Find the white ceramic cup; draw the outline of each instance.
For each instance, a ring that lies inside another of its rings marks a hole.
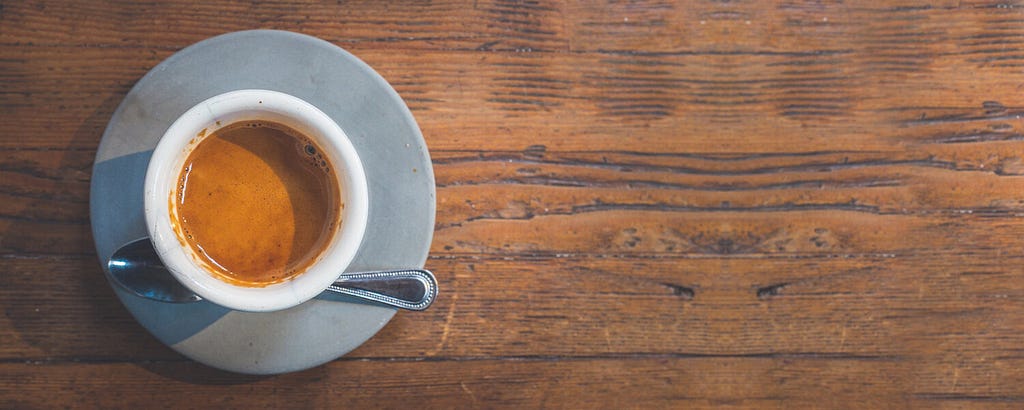
[[[169,127],[153,152],[147,171],[144,188],[144,211],[150,238],[161,260],[174,277],[197,294],[209,301],[228,308],[245,311],[274,311],[296,306],[320,294],[342,274],[353,259],[362,241],[368,219],[368,193],[366,177],[356,151],[345,133],[331,118],[311,104],[288,94],[266,90],[238,90],[211,97],[188,110]],[[341,212],[342,222],[326,247],[312,264],[302,273],[286,281],[262,287],[246,287],[227,283],[202,267],[200,259],[173,227],[171,204],[180,173],[189,154],[202,140],[220,128],[245,120],[263,120],[285,125],[312,139],[323,152],[337,178],[343,206]]]

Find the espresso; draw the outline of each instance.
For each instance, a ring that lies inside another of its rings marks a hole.
[[[325,249],[341,221],[341,203],[337,180],[322,152],[310,139],[283,125],[264,121],[245,121],[229,125],[202,139],[187,158],[171,201],[172,219],[180,240],[188,245],[208,272],[229,283],[251,287],[261,287],[287,280],[305,271]]]

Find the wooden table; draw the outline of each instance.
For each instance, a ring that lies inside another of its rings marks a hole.
[[[0,3],[0,299],[0,407],[132,407],[148,405],[254,407],[556,407],[587,408],[723,406],[748,407],[1024,407],[1024,57],[1024,5],[979,1],[816,2],[707,1],[673,4],[658,1],[574,3],[528,1],[274,2],[103,1],[72,3],[6,0]],[[428,313],[400,313],[382,332],[351,354],[316,369],[271,377],[240,376],[197,365],[159,343],[131,318],[105,282],[90,237],[88,201],[91,164],[104,127],[130,86],[159,62],[189,44],[225,32],[253,28],[287,29],[317,36],[348,49],[379,71],[411,106],[431,150],[437,181],[437,225],[428,267],[437,273],[444,292]]]

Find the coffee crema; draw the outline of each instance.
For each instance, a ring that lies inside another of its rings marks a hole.
[[[227,283],[250,287],[262,287],[290,279],[300,274],[314,263],[330,242],[341,221],[342,204],[337,179],[321,150],[307,137],[283,125],[266,121],[244,121],[231,124],[202,139],[187,158],[171,200],[172,223],[181,241],[189,247],[205,270]]]

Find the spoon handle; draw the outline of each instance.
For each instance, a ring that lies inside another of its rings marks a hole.
[[[438,291],[438,287],[435,277],[430,271],[422,269],[406,269],[402,270],[342,274],[336,282],[326,289],[338,293],[353,296],[399,308],[417,311],[425,310],[435,299]]]

